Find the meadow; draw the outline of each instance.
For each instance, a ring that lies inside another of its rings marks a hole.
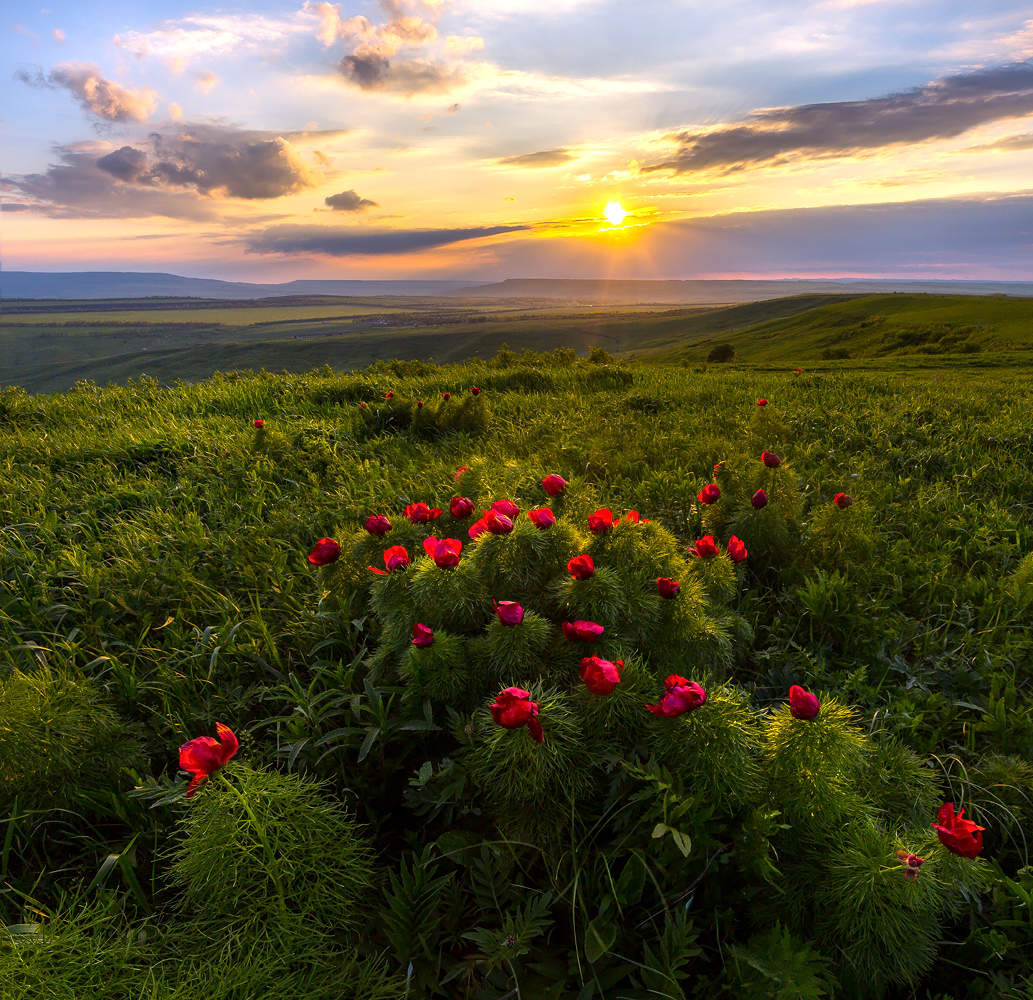
[[[568,320],[599,338],[638,324],[622,359],[604,350],[523,350],[516,319],[483,358],[448,364],[384,360],[348,373],[327,365],[303,373],[225,372],[195,384],[143,377],[103,388],[87,380],[55,396],[0,388],[0,902],[0,996],[15,998],[500,998],[805,997],[1028,998],[1033,992],[1033,691],[1033,553],[1029,335],[1014,302],[976,314],[970,300],[926,317],[900,302],[768,303],[713,313]],[[979,852],[960,854],[932,827],[948,801],[984,828]],[[189,800],[178,749],[220,724],[236,735],[212,742]],[[818,696],[817,715],[787,704],[792,685]],[[719,342],[757,365],[705,363]],[[462,541],[456,562],[434,539]]]

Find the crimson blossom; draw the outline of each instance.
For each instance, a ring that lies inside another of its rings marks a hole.
[[[665,691],[658,704],[646,706],[649,711],[658,716],[667,718],[676,717],[692,711],[706,703],[707,695],[703,688],[696,682],[690,682],[685,678],[678,675],[669,675],[665,681]]]
[[[308,556],[308,560],[312,565],[319,566],[327,565],[337,561],[341,553],[341,545],[332,538],[324,537],[317,542]]]
[[[186,798],[192,797],[200,785],[214,773],[225,765],[239,750],[239,741],[231,729],[221,723],[215,723],[219,739],[207,736],[196,737],[179,747],[179,767],[193,775],[186,791]]]
[[[539,704],[531,699],[529,691],[516,687],[509,687],[500,692],[489,709],[493,719],[499,725],[508,729],[517,729],[526,725],[530,736],[539,744],[543,742],[544,733],[538,718]]]

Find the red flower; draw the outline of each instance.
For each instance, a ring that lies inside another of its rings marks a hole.
[[[782,459],[776,454],[766,451],[762,451],[760,458],[763,464],[768,468],[772,469],[777,468],[782,464]]]
[[[265,424],[264,420],[259,418],[254,420],[253,423],[254,428],[259,429],[264,428]]]
[[[562,495],[568,485],[566,480],[558,474],[549,474],[541,480],[542,485],[546,493],[551,497],[556,497]]]
[[[458,565],[463,544],[457,539],[448,539],[426,538],[423,543],[426,554],[431,558],[439,568],[452,568]]]
[[[450,400],[451,397],[449,391],[448,393],[447,391],[442,394],[442,398],[446,401]]]
[[[651,523],[649,519],[641,518],[640,513],[636,510],[631,510],[625,514],[624,519],[626,523],[639,523],[646,524]],[[621,522],[618,520],[614,522],[615,526]]]
[[[394,397],[395,393],[392,391],[387,391],[389,392],[385,392],[384,397],[386,399],[390,399]]]
[[[512,601],[494,601],[493,603],[498,620],[505,626],[513,626],[520,625],[524,619],[524,609],[519,603]]]
[[[621,680],[618,668],[624,665],[620,660],[613,662],[602,659],[596,656],[584,657],[581,661],[580,675],[589,691],[597,695],[606,695],[611,694]]]
[[[761,407],[768,405],[768,400],[765,398],[761,398],[756,401],[756,406]]]
[[[396,545],[389,548],[384,552],[383,558],[386,568],[386,572],[371,566],[367,568],[379,575],[387,575],[387,573],[398,571],[407,567],[410,561],[408,552],[402,545]]]
[[[471,391],[474,396],[480,395],[482,391],[479,387],[473,385]]]
[[[360,408],[368,408],[368,404],[364,401],[362,401],[358,404]]]
[[[535,527],[541,530],[547,529],[556,523],[556,519],[555,515],[550,508],[537,508],[528,511],[528,518]]]
[[[429,627],[421,623],[415,623],[412,629],[412,645],[420,649],[429,648],[434,642],[434,633]]]
[[[789,697],[790,713],[795,719],[808,720],[815,718],[820,712],[820,700],[813,694],[808,692],[798,685],[792,685],[789,690]]]
[[[793,373],[802,373],[803,369],[800,367],[798,367],[793,370]]]
[[[485,517],[482,516],[472,524],[468,530],[468,535],[472,541],[487,530]]]
[[[693,547],[690,551],[697,557],[703,559],[707,559],[712,558],[718,555],[720,550],[713,536],[707,535],[695,542]]]
[[[520,512],[520,508],[513,502],[507,499],[502,499],[494,502],[491,506],[491,510],[508,518],[514,522]]]
[[[751,505],[756,509],[760,509],[764,507],[768,504],[768,497],[766,492],[763,488],[759,488],[753,495],[751,499]]]
[[[731,560],[736,563],[744,561],[747,557],[748,553],[744,542],[736,536],[732,535],[729,539],[727,545],[728,554]]]
[[[483,523],[483,529],[493,534],[497,535],[508,534],[513,530],[513,520],[509,517],[493,509],[484,512]],[[470,537],[476,537],[474,534]]]
[[[179,749],[179,767],[193,775],[186,791],[186,798],[192,797],[198,788],[208,777],[226,764],[239,750],[239,742],[233,731],[221,723],[216,723],[218,739],[206,736],[198,737],[182,745]]]
[[[472,501],[465,497],[454,497],[450,502],[449,510],[453,518],[460,519],[464,519],[470,516],[474,510],[474,505]]]
[[[418,400],[416,404],[418,408],[422,408],[424,406],[424,402],[422,400]]]
[[[308,561],[315,566],[324,566],[337,561],[341,553],[341,547],[338,542],[331,538],[324,537],[317,542],[308,556]]]
[[[963,818],[964,810],[959,810],[956,815],[953,802],[944,802],[937,813],[937,822],[929,824],[937,831],[938,840],[950,851],[963,857],[976,858],[982,850],[982,838],[981,833],[985,828]]]
[[[925,859],[918,856],[903,849],[897,849],[896,854],[897,858],[901,861],[905,878],[912,881],[917,879],[921,865],[925,863]]]
[[[595,571],[594,562],[591,556],[587,554],[583,554],[575,557],[570,560],[567,565],[568,570],[573,577],[578,580],[586,580],[593,576]]]
[[[460,466],[455,472],[453,477],[454,481],[458,483],[461,479],[464,473],[469,470],[470,467],[464,466]]]
[[[677,596],[680,591],[680,582],[669,578],[657,578],[657,589],[660,597],[666,599],[671,599]]]
[[[852,497],[845,493],[841,492],[834,495],[833,502],[839,509],[844,509],[850,506],[854,502]]]
[[[386,516],[378,514],[371,514],[366,520],[364,526],[367,532],[376,537],[381,537],[393,529],[390,521]]]
[[[597,510],[588,516],[588,526],[590,531],[594,534],[598,535],[610,531],[613,526],[613,516],[612,511],[606,508],[602,508]]]
[[[493,719],[497,724],[508,729],[517,729],[526,725],[531,736],[537,743],[541,743],[545,736],[538,720],[539,704],[531,700],[529,691],[516,687],[509,687],[500,692],[489,709]]]
[[[715,473],[719,472],[725,468],[727,464],[726,460],[721,460],[714,464],[713,469]]]
[[[405,516],[414,524],[425,524],[434,519],[440,516],[442,512],[441,508],[430,508],[425,502],[416,502],[418,503],[408,505],[405,509]]]
[[[604,633],[604,625],[585,620],[576,620],[572,622],[562,622],[561,627],[565,638],[569,641],[580,641],[593,642]]]
[[[697,498],[699,502],[705,505],[709,505],[714,503],[721,497],[721,489],[715,484],[711,483],[704,487],[698,494]]]
[[[676,717],[693,710],[706,703],[707,697],[706,693],[698,683],[689,681],[678,675],[671,675],[665,679],[665,691],[658,704],[646,706],[649,711],[658,716],[665,717]]]

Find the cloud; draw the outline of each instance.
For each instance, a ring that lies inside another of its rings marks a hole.
[[[988,150],[1001,151],[1013,151],[1024,150],[1033,148],[1033,133],[1028,133],[1002,138],[987,144],[971,147],[972,151],[984,151]]]
[[[60,28],[56,28],[52,30],[52,36],[55,41],[59,43],[63,43],[66,39],[66,35],[64,31]]]
[[[466,72],[460,67],[427,60],[392,60],[374,53],[364,55],[356,53],[345,57],[339,65],[339,70],[346,81],[364,90],[371,91],[386,91],[411,96],[417,93],[446,93],[465,84],[468,78]]]
[[[500,159],[498,162],[503,165],[510,166],[536,168],[548,168],[562,165],[575,158],[568,150],[560,148],[512,156]]]
[[[359,196],[353,189],[326,197],[324,202],[327,206],[336,211],[354,212],[363,210],[369,207],[377,207],[377,202]]]
[[[529,229],[525,225],[423,230],[377,230],[296,225],[281,225],[272,227],[247,239],[247,252],[262,254],[302,254],[340,257],[394,255],[413,253],[423,250]]]
[[[20,71],[16,74],[18,79],[31,86],[68,90],[79,102],[83,109],[101,119],[112,122],[146,121],[157,108],[158,101],[156,92],[148,88],[131,90],[103,77],[97,67],[82,63],[63,63],[56,66],[45,76],[39,69],[33,73]]]
[[[195,84],[196,89],[202,93],[208,95],[218,84],[221,80],[213,71],[202,71],[197,74],[197,80]]]
[[[842,156],[904,143],[913,143],[954,137],[982,124],[1033,113],[1033,60],[950,76],[908,91],[862,101],[834,102],[758,110],[746,122],[710,130],[684,130],[671,136],[679,148],[672,158],[646,166],[644,170],[672,170],[677,173],[711,170],[727,172],[752,164],[779,164],[795,158]]]

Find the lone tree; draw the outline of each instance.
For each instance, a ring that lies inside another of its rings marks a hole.
[[[710,362],[728,362],[734,359],[735,349],[731,344],[725,343],[714,346],[706,359]]]

